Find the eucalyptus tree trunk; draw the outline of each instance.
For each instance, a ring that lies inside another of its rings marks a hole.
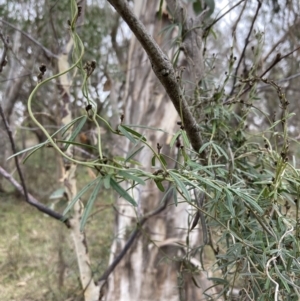
[[[74,205],[72,209],[72,213],[69,226],[75,249],[82,288],[85,301],[98,301],[100,293],[100,286],[94,282],[87,245],[85,234],[84,230],[81,229],[80,224],[82,219],[84,207],[79,199]],[[61,90],[62,107],[61,110],[61,121],[62,125],[66,125],[72,122],[73,115],[72,117],[71,95],[70,88],[72,85],[71,77],[67,72],[59,77],[59,82]],[[64,184],[65,193],[69,203],[73,200],[77,194],[77,182],[76,178],[77,166],[76,162],[63,158],[64,167],[62,173],[62,181]],[[61,74],[70,68],[69,61],[69,57],[74,49],[80,49],[80,47],[74,43],[73,37],[71,38],[58,58],[58,70]],[[83,23],[85,3],[81,7],[81,12],[80,14],[77,6],[76,16],[73,16],[80,25],[82,21]],[[73,159],[74,153],[73,145],[67,145],[65,153],[69,158]],[[72,134],[72,126],[64,134],[66,141]]]
[[[188,263],[181,259],[187,254],[186,249],[201,245],[202,239],[202,231],[198,226],[190,234],[188,230],[194,212],[187,203],[179,202],[176,207],[172,199],[169,195],[170,199],[166,208],[151,218],[143,225],[138,238],[110,277],[107,296],[106,300],[198,300],[205,298],[203,291],[213,285],[199,270],[192,275],[185,267],[190,264],[200,268],[200,262],[195,258],[190,258]],[[174,158],[175,160],[168,162],[168,168],[173,169],[175,163],[177,150],[170,150],[169,144],[171,137],[179,128],[178,122],[180,118],[165,90],[154,73],[146,53],[134,35],[130,42],[128,59],[124,105],[124,123],[162,129],[169,134],[149,129],[144,129],[143,133],[156,151],[157,145],[162,146],[161,153],[166,154]],[[136,211],[126,202],[121,199],[117,200],[117,213],[115,225],[115,234],[116,238],[112,246],[111,262],[121,252],[132,229],[136,227],[140,217],[154,210],[160,206],[162,199],[162,194],[153,182],[148,181],[147,185],[134,192],[135,198],[139,205]],[[161,20],[158,13],[160,0],[152,1],[135,1],[133,9],[134,13],[143,24],[148,32],[156,41],[164,52],[171,60],[170,46],[171,42],[170,37],[165,37],[160,33],[164,27],[171,23],[165,13]],[[198,32],[194,31],[188,34],[189,41],[184,44],[185,64],[189,71],[184,79],[195,83],[201,80],[203,69],[201,42],[201,37]],[[159,167],[153,168],[151,164],[152,152],[145,148],[135,158],[140,162],[150,171],[155,172]],[[121,145],[126,153],[132,146],[129,142],[126,146]],[[190,84],[188,90],[195,90],[196,84]],[[199,285],[201,289],[194,284],[192,277]],[[185,245],[189,235],[189,246]],[[115,7],[115,1],[110,1]],[[175,10],[176,6],[170,8]],[[174,10],[174,15],[178,14]]]
[[[17,101],[24,82],[24,78],[21,75],[15,58],[11,56],[7,64],[1,72],[5,72],[8,68],[7,77],[9,79],[5,85],[1,100],[1,105],[4,113],[9,123],[13,124],[11,119],[14,106]],[[8,168],[8,163],[6,159],[9,155],[10,150],[10,146],[4,126],[2,119],[0,119],[0,166],[4,167],[5,169]],[[10,43],[14,52],[14,53],[18,53],[21,35],[20,32],[16,32],[11,42]],[[0,179],[0,191],[5,189],[1,186],[3,186],[2,179]],[[6,46],[3,44],[3,48]]]

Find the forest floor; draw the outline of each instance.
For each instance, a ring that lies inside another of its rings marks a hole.
[[[0,300],[7,301],[82,301],[82,290],[80,284],[77,263],[69,231],[63,224],[43,214],[26,203],[23,197],[18,195],[11,188],[11,193],[5,194],[0,194],[0,296]],[[113,217],[112,196],[102,194],[95,203],[92,213],[85,227],[89,252],[95,279],[106,269],[110,252],[110,248],[113,238]],[[29,187],[31,193],[41,191],[41,196],[33,195],[39,200],[58,211],[62,212],[66,205],[63,200],[53,202],[42,187],[37,189],[40,180],[36,178],[35,187]],[[78,186],[83,186],[89,180],[86,171],[80,171],[86,175],[82,176]],[[34,177],[32,170],[27,178]],[[41,171],[37,176],[42,178]],[[89,199],[87,195],[83,201]]]

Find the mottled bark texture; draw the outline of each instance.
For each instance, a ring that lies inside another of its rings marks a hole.
[[[87,246],[85,239],[85,232],[80,230],[80,224],[83,212],[83,206],[80,200],[73,205],[71,216],[69,220],[71,234],[74,244],[80,276],[81,283],[84,294],[84,301],[99,301],[100,287],[94,283]],[[72,121],[71,100],[70,88],[71,86],[71,81],[67,73],[59,77],[59,80],[61,89],[62,105],[62,117],[61,121],[62,125],[68,124]],[[64,167],[62,177],[62,181],[64,184],[65,192],[67,196],[68,202],[71,202],[77,194],[77,186],[76,175],[77,165],[73,162],[64,159]],[[73,41],[71,39],[58,59],[58,72],[63,72],[69,68],[68,58],[73,48]],[[69,157],[73,158],[73,146],[70,144],[65,152]],[[68,138],[72,133],[72,126],[65,134]]]
[[[12,80],[7,81],[2,92],[1,103],[3,110],[7,120],[11,124],[15,124],[12,122],[12,115],[15,104],[18,101],[20,94],[25,79],[21,76],[21,72],[17,66],[16,58],[9,58],[8,62],[5,68],[2,72],[6,72],[6,77]],[[9,141],[4,125],[3,121],[0,117],[0,166],[4,167],[6,170],[10,169],[9,162],[6,161],[6,158],[11,154],[11,150]],[[15,54],[18,50],[20,39],[20,34],[18,31],[14,36],[11,42],[12,48]],[[3,184],[2,182],[3,178],[0,178],[0,191],[3,190]],[[14,131],[14,128],[11,129]]]
[[[151,64],[153,70],[156,76],[164,87],[174,106],[181,118],[190,141],[194,149],[198,152],[202,145],[202,141],[200,133],[198,129],[197,123],[189,109],[185,94],[178,83],[178,79],[170,59],[162,50],[156,42],[148,27],[146,30],[146,25],[141,18],[136,18],[134,13],[130,7],[128,1],[114,0],[107,0],[112,4],[128,25],[146,52]],[[190,55],[189,48],[191,47],[191,43],[186,43],[186,50]],[[196,64],[191,57],[189,57],[189,63]],[[191,34],[191,38],[195,38],[198,34]],[[147,9],[147,13],[151,14],[155,13]],[[153,26],[158,23],[156,19],[154,23],[151,25]],[[150,6],[148,0],[145,5]],[[197,51],[194,47],[192,51]],[[159,31],[154,33],[157,35]],[[193,44],[197,44],[197,42],[193,42]],[[201,42],[199,46],[201,47]]]
[[[170,40],[166,40],[160,33],[167,24],[160,20],[157,13],[160,1],[136,1],[132,10],[127,1],[109,0],[128,24],[135,36],[131,40],[128,58],[127,75],[124,102],[125,123],[141,125],[163,129],[169,133],[174,133],[180,128],[176,123],[179,119],[181,110],[184,124],[194,149],[198,151],[202,144],[201,137],[197,129],[197,125],[189,109],[188,105],[176,78],[175,71],[170,61]],[[176,207],[171,200],[165,210],[148,220],[143,227],[141,234],[127,254],[109,278],[107,300],[137,300],[141,301],[156,300],[200,300],[204,298],[203,290],[194,285],[189,272],[184,273],[184,262],[178,259],[183,257],[185,253],[184,246],[186,239],[189,215],[194,210],[186,203],[181,203]],[[152,181],[145,186],[133,191],[135,198],[139,205],[136,211],[129,204],[121,199],[117,199],[117,210],[115,226],[115,239],[112,247],[111,262],[122,249],[132,230],[137,226],[137,222],[140,216],[160,206],[162,195]],[[168,146],[169,136],[159,131],[146,130],[142,131],[156,150],[156,143],[163,145],[162,153],[175,157]],[[145,149],[136,157],[150,172],[152,153]],[[200,228],[196,227],[190,235],[190,247],[200,246],[202,240],[202,233]],[[191,53],[186,61],[193,71],[191,80],[200,80],[203,64],[198,66],[200,70],[196,70]],[[213,285],[202,272],[196,272],[195,276],[200,286],[205,289]],[[124,139],[119,141],[119,146],[126,154],[132,145]],[[192,52],[201,51],[201,43],[195,42],[192,47]],[[200,38],[195,32],[190,38]],[[174,168],[174,162],[170,162],[168,168]],[[187,43],[185,53],[190,51]],[[199,49],[193,48],[196,44]]]

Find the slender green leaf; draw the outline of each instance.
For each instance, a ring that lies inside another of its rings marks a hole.
[[[214,148],[218,155],[219,156],[221,156],[222,153],[223,155],[224,156],[226,160],[228,160],[228,156],[226,152],[219,146],[215,144],[212,144],[213,148]]]
[[[129,152],[126,157],[125,162],[125,163],[131,159],[132,158],[136,156],[144,147],[145,146],[142,146],[137,149],[136,150],[132,149],[133,150]]]
[[[69,123],[68,124],[63,126],[59,131],[62,131],[61,136],[64,136],[65,134],[69,129],[71,127],[77,122],[81,119],[84,118],[86,118],[86,115],[81,115],[83,116],[79,116],[79,117],[74,119]]]
[[[168,134],[168,132],[162,129],[151,127],[142,125],[138,125],[128,124],[126,126],[134,127],[139,128],[149,129],[151,130],[158,131]]]
[[[274,264],[275,268],[275,269],[277,273],[275,274],[279,275],[279,277],[286,290],[288,293],[289,295],[291,292],[291,290],[288,284],[289,283],[293,286],[295,285],[292,282],[285,278],[283,274],[281,273],[276,264],[275,265]],[[298,287],[299,288],[296,284],[295,287]]]
[[[126,163],[126,158],[120,157],[121,156],[118,156],[114,157],[114,160],[115,162]],[[140,162],[133,160],[128,160],[128,162],[134,165],[143,166]]]
[[[106,175],[103,179],[103,181],[105,189],[109,189],[110,187],[110,183],[111,175],[107,174],[109,175]]]
[[[123,128],[128,132],[135,136],[140,140],[142,140],[146,142],[147,140],[143,135],[133,130],[129,127],[125,125],[122,125]]]
[[[85,192],[93,186],[96,182],[100,180],[100,179],[98,176],[97,178],[90,182],[85,186],[81,189],[81,190],[68,205],[64,211],[63,213],[64,217],[72,207],[73,207],[77,200],[79,200]]]
[[[130,180],[129,179],[134,181],[142,185],[145,185],[145,183],[141,178],[130,173],[126,171],[121,171],[120,170],[119,175],[122,177],[126,180]]]
[[[173,56],[172,61],[172,65],[176,67],[178,63],[179,57],[179,56],[181,52],[180,48],[178,48]]]
[[[136,207],[137,205],[136,201],[129,195],[127,191],[122,188],[112,177],[110,180],[111,187],[122,197],[134,206]]]
[[[162,11],[163,1],[165,0],[160,0],[159,9],[159,15],[160,21],[162,18]]]
[[[201,285],[200,287],[196,280],[194,276],[192,276],[192,280],[195,286],[199,288],[200,289],[202,289]]]
[[[63,197],[64,196],[65,188],[63,187],[64,188],[60,188],[55,191],[50,195],[49,199],[59,199]]]
[[[31,150],[34,150],[24,159],[23,163],[24,162],[36,151],[40,148],[49,143],[49,142],[48,138],[46,141],[36,145],[23,150],[16,153],[7,158],[7,160],[8,160],[23,153],[25,153]],[[76,122],[82,118],[83,118],[83,116],[79,116],[81,117],[76,118],[73,120],[68,124],[63,126],[59,129],[53,134],[51,136],[52,138],[57,134],[62,131],[71,126]]]
[[[188,202],[192,202],[191,201],[190,195],[184,183],[178,176],[175,172],[171,171],[169,171],[170,176],[173,178],[177,186],[182,192],[184,196]]]
[[[210,141],[208,142],[203,144],[200,149],[199,152],[200,153],[204,150],[209,146],[210,146],[212,142]]]
[[[155,166],[155,164],[156,156],[154,155],[151,160],[151,165],[154,166]]]
[[[86,122],[87,118],[87,116],[83,116],[82,120],[80,120],[80,121],[76,127],[72,132],[72,133],[65,143],[66,143],[65,150],[67,149],[69,145],[68,146],[68,142],[71,142],[75,140],[75,139],[81,131],[83,127]]]
[[[186,148],[189,148],[190,146],[190,142],[188,138],[185,130],[183,130],[182,133],[183,143]]]
[[[235,194],[241,198],[241,200],[245,201],[251,206],[255,209],[261,214],[265,213],[264,212],[264,211],[258,204],[255,199],[254,199],[248,194],[238,190],[238,189],[227,188],[231,191],[231,192]]]
[[[8,157],[7,160],[8,160],[23,153],[25,153],[31,150],[33,150],[33,152],[34,152],[42,147],[49,142],[47,141],[49,140],[46,141],[36,145],[23,150],[16,153]]]
[[[161,160],[165,167],[166,165],[167,167],[167,163],[163,155],[161,153],[159,156]]]
[[[233,205],[234,197],[230,191],[224,187],[224,189],[226,196],[226,204],[229,211],[233,218],[235,215],[235,213]]]
[[[177,192],[176,187],[173,186],[173,197],[175,206],[179,205],[178,204]]]
[[[180,130],[176,132],[173,136],[170,143],[170,146],[172,149],[177,139],[181,134],[181,130]]]
[[[222,191],[222,188],[221,188],[215,184],[214,184],[212,180],[206,179],[200,176],[196,175],[193,176],[198,179],[201,183],[202,182],[208,186],[209,186],[219,191]]]
[[[153,181],[157,184],[156,185],[160,191],[164,192],[165,190],[162,184],[162,181],[156,180]]]
[[[136,141],[134,137],[121,125],[118,126],[119,131],[133,143],[136,143]]]
[[[163,197],[164,198],[162,198],[160,203],[162,203],[170,196],[172,196],[173,190],[173,186],[170,186],[169,184],[169,186]]]
[[[228,281],[222,278],[219,278],[211,277],[207,279],[211,280],[213,282],[224,285],[227,285],[228,283]]]
[[[91,194],[86,206],[85,210],[84,210],[82,218],[80,224],[80,230],[83,231],[85,225],[91,210],[95,201],[97,197],[102,184],[102,179],[100,179],[94,189],[92,193]]]

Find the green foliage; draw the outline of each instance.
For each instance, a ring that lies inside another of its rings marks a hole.
[[[68,73],[75,68],[81,70],[83,95],[91,107],[75,128],[71,137],[63,143],[70,146],[78,135],[84,123],[89,118],[99,130],[99,120],[104,121],[112,135],[126,137],[133,146],[128,154],[121,158],[105,158],[103,155],[100,130],[98,133],[98,158],[90,161],[71,158],[61,151],[54,138],[55,135],[50,136],[41,124],[36,121],[30,109],[32,99],[36,91],[44,84],[48,84],[59,75],[48,78],[35,88],[29,99],[29,113],[38,126],[42,128],[50,143],[64,158],[78,164],[92,168],[99,174],[95,180],[84,187],[67,207],[65,213],[71,209],[73,205],[91,186],[95,186],[88,199],[81,226],[83,228],[95,203],[96,197],[101,188],[111,189],[133,206],[139,206],[132,193],[132,189],[149,181],[154,181],[158,189],[166,194],[172,191],[174,204],[186,202],[205,215],[205,224],[215,233],[215,239],[211,238],[206,242],[214,252],[216,269],[220,271],[222,277],[213,279],[216,284],[222,284],[223,288],[220,294],[226,297],[233,287],[242,287],[241,298],[247,296],[254,300],[269,301],[280,295],[282,299],[298,300],[300,283],[299,254],[299,172],[296,165],[288,162],[291,156],[289,149],[288,123],[291,116],[288,112],[288,103],[280,87],[273,82],[256,76],[255,71],[260,57],[260,49],[255,49],[255,56],[249,78],[240,80],[239,86],[231,96],[226,93],[227,86],[233,73],[232,68],[234,61],[232,55],[228,62],[228,74],[222,83],[208,83],[202,83],[202,94],[194,97],[191,109],[198,118],[198,125],[204,142],[199,152],[191,149],[189,140],[184,129],[179,130],[171,139],[171,148],[180,138],[183,145],[178,147],[179,156],[172,158],[176,163],[176,168],[171,169],[159,148],[155,151],[144,135],[121,123],[115,131],[106,119],[97,115],[97,104],[88,94],[89,88],[88,75],[82,66],[84,48],[80,37],[75,30],[76,17],[72,16],[71,29],[75,45],[74,62]],[[271,121],[269,116],[260,109],[258,104],[261,100],[256,93],[256,86],[260,81],[268,85],[277,93],[278,106],[282,112],[280,119]],[[146,148],[152,153],[152,164],[157,170],[152,173],[144,169],[143,162],[136,164],[131,159]],[[249,128],[254,113],[266,119],[268,123],[259,130]],[[197,200],[198,193],[203,193],[205,197],[204,205],[200,206]],[[213,11],[214,1],[206,1]],[[162,183],[169,183],[171,188],[165,189]],[[248,91],[247,101],[240,99]],[[129,183],[125,189],[121,182]],[[189,232],[186,241],[189,248]],[[196,250],[190,248],[189,255]],[[199,261],[203,261],[201,251]],[[260,35],[259,45],[260,48],[262,40]],[[213,89],[206,89],[209,84]],[[149,127],[149,132],[154,130]]]

